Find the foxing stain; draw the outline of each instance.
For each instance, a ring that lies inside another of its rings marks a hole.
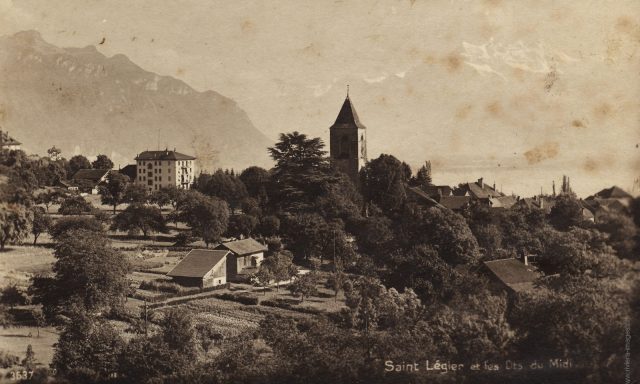
[[[557,142],[548,142],[533,148],[523,153],[529,165],[535,164],[548,159],[551,159],[557,156],[559,152],[559,146]]]

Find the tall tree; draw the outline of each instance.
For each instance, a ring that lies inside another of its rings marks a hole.
[[[54,190],[49,190],[36,195],[36,203],[44,205],[47,212],[48,212],[51,205],[59,203],[64,196],[60,191]]]
[[[55,161],[58,160],[62,152],[62,151],[54,146],[47,150],[47,153],[50,158],[50,159]]]
[[[329,164],[324,148],[324,144],[320,138],[310,138],[296,131],[291,133],[282,133],[278,142],[268,149],[271,156],[276,163],[273,173],[274,188],[277,194],[271,203],[278,209],[292,212],[310,210],[318,196],[322,194],[328,184],[335,176],[331,174]]]
[[[70,323],[64,327],[55,348],[52,364],[57,370],[72,382],[81,382],[85,383],[98,382],[103,382],[118,369],[118,357],[123,347],[124,343],[117,330],[108,322],[84,313],[79,312],[74,314]]]
[[[111,169],[114,167],[114,163],[110,160],[108,156],[103,154],[98,154],[96,160],[91,163],[92,167],[95,169]]]
[[[212,242],[219,240],[221,235],[225,233],[227,229],[229,217],[229,209],[227,203],[222,200],[215,197],[210,197],[196,191],[189,191],[182,197],[177,206],[177,218],[191,227],[194,234],[201,237],[208,247]]]
[[[566,231],[571,227],[580,226],[584,221],[582,214],[582,208],[579,201],[571,194],[562,194],[557,197],[555,205],[551,209],[549,216],[550,223],[559,230]]]
[[[230,172],[219,169],[213,175],[205,174],[201,174],[196,181],[195,185],[197,190],[209,196],[214,196],[226,201],[233,210],[239,208],[242,200],[248,195],[245,187],[241,180]]]
[[[130,204],[138,203],[139,204],[145,204],[149,200],[149,196],[148,191],[146,186],[138,184],[132,183],[127,183],[123,196],[123,202]]]
[[[32,287],[37,301],[43,304],[45,312],[49,318],[58,313],[68,314],[70,310],[75,307],[88,312],[99,312],[113,308],[119,308],[123,305],[128,287],[127,275],[129,268],[129,264],[123,255],[112,247],[104,233],[80,229],[69,231],[62,235],[55,249],[56,261],[53,268],[55,276],[48,281],[40,281],[41,285]]]
[[[293,258],[289,251],[283,251],[275,254],[264,259],[260,266],[260,270],[265,270],[264,274],[271,276],[276,282],[277,289],[279,289],[279,283],[290,279],[298,274],[297,268],[293,263]]]
[[[250,197],[257,199],[261,204],[265,204],[268,200],[268,194],[271,177],[268,171],[260,167],[252,166],[242,171],[239,177],[245,186]]]
[[[90,202],[89,202],[79,195],[71,195],[64,199],[59,207],[58,212],[63,215],[80,215],[90,213],[93,209],[93,207]]]
[[[416,174],[415,181],[415,185],[422,187],[424,187],[432,185],[431,162],[427,160],[424,165],[419,168]]]
[[[620,257],[625,258],[639,260],[640,256],[637,252],[636,245],[638,231],[632,219],[628,216],[624,214],[615,212],[609,212],[598,216],[596,223],[596,228],[602,232],[609,235],[608,242],[616,251]]]
[[[165,187],[161,187],[160,189],[153,191],[149,197],[149,201],[154,204],[157,204],[161,209],[165,206],[171,206],[175,208],[177,203],[185,192],[185,190],[179,188],[173,185]]]
[[[294,295],[299,295],[301,298],[301,302],[304,302],[305,297],[316,295],[318,293],[317,286],[319,282],[319,275],[317,271],[310,271],[310,272],[296,277],[292,283],[288,287],[289,291]]]
[[[0,203],[0,251],[4,250],[6,244],[18,242],[25,238],[28,235],[33,217],[31,212],[25,207],[21,205],[15,204]]]
[[[50,216],[46,214],[44,210],[40,207],[32,207],[33,217],[31,232],[34,237],[33,245],[35,245],[39,236],[43,233],[45,233],[49,231],[52,225],[52,220]]]
[[[149,232],[159,232],[166,233],[167,231],[166,222],[159,208],[139,203],[135,203],[130,205],[123,211],[117,214],[113,220],[112,229],[130,232],[142,232],[144,237],[148,237]]]
[[[117,206],[121,204],[125,201],[125,193],[129,184],[129,177],[118,172],[110,172],[107,177],[107,182],[99,187],[99,192],[102,204],[111,205],[113,208],[113,214],[115,214]]]
[[[91,163],[85,156],[81,155],[75,155],[69,159],[68,165],[67,176],[72,177],[76,172],[81,169],[89,169],[92,167]]]
[[[390,214],[398,211],[403,205],[406,199],[405,184],[407,180],[405,169],[402,163],[397,159],[391,155],[382,154],[377,158],[369,162],[361,171],[361,177],[362,187],[365,192],[365,199],[369,205],[373,203],[382,209],[385,214]]]

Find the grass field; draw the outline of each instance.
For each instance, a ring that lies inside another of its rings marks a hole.
[[[53,253],[54,249],[36,246],[8,246],[4,252],[0,252],[0,288],[10,284],[16,284],[21,287],[25,288],[29,286],[29,280],[33,275],[38,273],[49,272],[55,260]]]
[[[11,354],[24,358],[28,344],[32,345],[37,361],[47,367],[51,361],[53,356],[53,345],[57,342],[59,335],[56,328],[50,327],[40,328],[39,338],[37,328],[33,327],[12,327],[8,328],[0,328],[0,349]]]

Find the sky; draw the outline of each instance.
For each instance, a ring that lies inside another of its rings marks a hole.
[[[38,30],[46,41],[61,47],[95,46],[107,56],[121,53],[146,70],[179,78],[200,91],[212,89],[239,102],[257,128],[276,141],[279,132],[301,131],[328,141],[328,128],[334,121],[350,84],[350,96],[367,131],[369,158],[388,152],[416,168],[431,159],[435,183],[453,185],[482,178],[504,192],[526,196],[541,192],[550,193],[553,179],[558,186],[563,175],[570,175],[573,188],[582,197],[615,184],[631,191],[640,169],[640,1],[413,0],[399,1],[235,1],[57,0],[53,8],[50,1],[0,0],[0,36],[30,29]]]

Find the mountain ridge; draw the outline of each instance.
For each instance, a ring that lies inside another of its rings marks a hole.
[[[211,90],[198,92],[182,80],[146,71],[121,53],[108,57],[91,45],[80,48],[60,48],[46,42],[37,31],[23,31],[10,36],[0,37],[0,107],[0,126],[9,131],[30,151],[42,154],[53,145],[61,149],[66,157],[81,153],[91,157],[103,152],[113,158],[115,163],[122,166],[132,162],[135,155],[147,149],[172,148],[198,156],[200,169],[211,170],[219,167],[240,169],[252,165],[270,165],[266,148],[273,142],[255,127],[244,110],[233,100]]]

